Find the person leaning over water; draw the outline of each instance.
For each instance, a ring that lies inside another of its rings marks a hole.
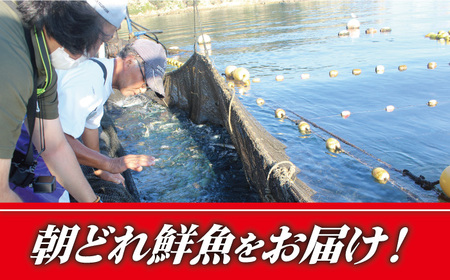
[[[99,200],[83,175],[72,150],[65,139],[58,117],[58,100],[56,90],[57,78],[54,68],[68,68],[76,66],[86,54],[95,54],[102,42],[109,37],[107,33],[111,25],[92,7],[99,1],[91,1],[91,5],[84,1],[31,1],[23,2],[16,7],[14,3],[1,1],[0,9],[0,81],[2,85],[0,105],[1,130],[0,143],[0,202],[22,202],[21,198],[11,189],[8,183],[12,156],[27,109],[27,105],[35,87],[33,77],[33,64],[30,57],[29,49],[34,49],[38,78],[37,77],[38,98],[37,118],[34,131],[33,140],[35,147],[43,147],[41,155],[51,171],[78,202],[93,202]],[[51,55],[51,64],[47,59]],[[31,44],[26,42],[31,38]]]
[[[157,93],[161,96],[164,96],[163,78],[166,66],[166,54],[162,45],[151,40],[145,39],[138,39],[132,43],[126,46],[121,50],[116,58],[89,60],[82,63],[79,67],[69,70],[57,71],[60,78],[58,81],[59,107],[60,120],[67,139],[74,150],[79,163],[96,169],[94,174],[104,180],[124,184],[124,179],[120,173],[128,169],[142,172],[143,166],[151,166],[155,164],[155,158],[147,155],[128,155],[117,158],[110,158],[99,152],[99,132],[100,122],[104,112],[103,106],[116,88],[123,96],[130,96],[146,92],[147,88]],[[83,143],[76,139],[81,137]]]

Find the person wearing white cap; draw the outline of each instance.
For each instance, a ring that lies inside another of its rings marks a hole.
[[[79,202],[97,202],[98,198],[82,174],[72,150],[65,139],[59,120],[58,111],[58,101],[56,88],[57,76],[54,69],[69,69],[75,67],[89,56],[95,54],[102,42],[107,41],[125,16],[124,12],[109,14],[104,18],[99,10],[85,1],[24,1],[17,5],[11,1],[0,1],[0,59],[2,63],[0,67],[0,81],[2,85],[0,103],[1,132],[0,139],[0,202],[11,202],[34,201],[36,196],[31,191],[31,195],[21,194],[22,190],[29,194],[28,180],[22,180],[22,159],[16,157],[16,146],[25,115],[33,115],[36,110],[36,122],[31,116],[28,125],[34,125],[33,145],[39,149],[40,154],[32,158],[33,162],[44,159],[51,172],[71,195]],[[109,11],[118,11],[110,8],[108,1],[98,1]],[[33,108],[37,101],[28,101],[37,96],[38,110]],[[35,176],[35,172],[27,172],[24,177]],[[126,7],[126,1],[122,1],[121,6]],[[19,176],[20,181],[16,181],[15,175]],[[45,199],[37,201],[49,201]]]
[[[99,153],[99,135],[98,130],[103,113],[103,106],[115,89],[125,96],[137,95],[145,92],[149,89],[164,97],[163,78],[166,66],[166,53],[162,45],[148,39],[138,39],[133,43],[126,46],[121,50],[116,58],[106,59],[107,58],[92,59],[82,63],[76,68],[69,70],[58,71],[59,81],[58,79],[59,110],[62,127],[68,141],[74,150],[80,164],[95,168],[94,174],[105,180],[117,183],[124,184],[124,179],[120,173],[128,169],[142,171],[144,166],[151,166],[155,164],[155,158],[147,155],[128,155],[118,158],[111,158]],[[81,136],[83,143],[78,140]]]
[[[87,3],[99,14],[106,20],[106,24],[104,24],[103,29],[103,39],[99,40],[97,45],[93,52],[89,52],[89,56],[94,57],[103,42],[107,42],[112,39],[117,29],[119,29],[123,20],[125,19],[126,15],[126,11],[128,0],[86,0]]]
[[[87,0],[87,3],[92,7],[106,20],[111,24],[114,25],[117,29],[120,28],[121,24],[123,20],[126,16],[126,8],[128,0]]]

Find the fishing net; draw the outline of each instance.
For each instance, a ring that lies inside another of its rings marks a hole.
[[[242,161],[248,183],[258,191],[263,201],[268,202],[313,202],[312,195],[316,192],[297,178],[298,168],[290,162],[285,152],[285,146],[263,128],[259,122],[248,112],[234,95],[234,89],[229,88],[221,76],[206,57],[194,52],[190,59],[179,68],[165,75],[164,81],[166,97],[161,99],[151,94],[152,99],[161,104],[171,107],[176,107],[187,112],[191,120],[197,124],[206,123],[225,126]]]
[[[127,170],[121,174],[124,178],[126,187],[122,185],[107,181],[101,179],[94,174],[92,167],[81,166],[83,172],[95,193],[101,198],[103,202],[140,202],[140,199],[138,191],[136,187],[130,170]],[[100,151],[110,157],[120,157],[125,155],[125,152],[118,138],[117,133],[110,115],[106,112],[102,118],[100,138]]]
[[[264,129],[261,125],[243,106],[235,96],[234,89],[229,88],[222,77],[214,67],[208,58],[195,52],[186,63],[177,65],[181,67],[165,75],[164,82],[166,97],[162,100],[153,93],[147,93],[153,100],[164,106],[175,107],[187,112],[191,121],[198,124],[208,123],[225,127],[230,135],[231,139],[242,162],[243,168],[249,185],[256,189],[264,202],[313,202],[314,191],[297,177],[299,170],[289,159],[285,152],[286,146],[279,141]],[[101,180],[92,174],[92,169],[83,167],[86,176],[97,194],[105,201],[115,201],[128,202],[139,201],[139,195],[129,170],[123,174],[126,180],[126,189],[119,185]],[[125,154],[118,138],[112,121],[106,110],[106,112],[102,120],[102,151],[112,157],[119,157]],[[133,40],[122,40],[116,33],[112,41],[105,45],[105,57],[115,57],[121,48]],[[198,9],[194,0],[194,35],[197,28]],[[130,21],[132,25],[136,28],[136,23]],[[149,38],[158,41],[155,34],[153,38]]]

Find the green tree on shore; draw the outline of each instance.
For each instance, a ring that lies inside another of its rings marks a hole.
[[[135,15],[141,13],[163,13],[173,11],[186,9],[194,7],[194,0],[133,0],[129,0],[129,4],[128,7],[130,14]],[[242,4],[272,2],[275,0],[210,0],[196,0],[198,7],[208,7],[221,6],[229,4]]]

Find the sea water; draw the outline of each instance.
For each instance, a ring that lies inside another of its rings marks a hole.
[[[265,128],[287,146],[286,151],[292,162],[301,169],[297,177],[318,192],[312,199],[324,202],[438,202],[438,191],[425,191],[398,171],[406,169],[431,181],[439,180],[440,173],[450,164],[449,138],[450,134],[450,87],[448,80],[450,73],[450,45],[426,38],[426,33],[450,30],[450,1],[402,1],[396,0],[368,1],[307,1],[201,10],[195,28],[208,34],[212,39],[210,58],[220,73],[224,73],[226,66],[233,65],[247,68],[253,77],[261,78],[261,83],[254,83],[246,90],[237,91],[238,98]],[[202,154],[198,140],[191,140],[191,132],[200,134],[211,145],[227,137],[208,126],[196,126],[162,107],[150,105],[145,112],[129,112],[146,121],[135,122],[130,119],[118,124],[128,136],[123,140],[129,152],[151,153],[157,156],[167,170],[155,179],[151,170],[140,173],[136,178],[147,201],[254,201],[254,192],[245,193],[240,179],[228,185],[220,181],[209,163],[208,156]],[[184,62],[191,55],[196,38],[194,34],[194,17],[192,13],[174,15],[135,17],[136,21],[152,30],[164,30],[158,37],[167,47],[176,46],[186,51],[174,57]],[[354,146],[340,144],[349,153],[333,154],[326,149],[324,140],[331,137],[328,131]],[[345,29],[353,13],[360,22],[360,33],[347,37],[339,37],[338,33]],[[391,181],[385,184],[376,183],[370,171],[377,166],[383,167],[390,173]],[[301,135],[295,124],[301,117],[313,122],[324,130],[314,127],[311,135]],[[275,108],[284,108],[289,119],[280,120],[274,117]],[[132,137],[128,131],[137,125],[142,133]],[[385,66],[384,74],[374,73],[377,65]],[[436,107],[427,107],[427,102],[433,99],[439,101]],[[346,120],[339,115],[346,109],[352,114]],[[436,70],[427,69],[428,62],[437,62]],[[364,34],[367,28],[376,28],[377,34]],[[258,107],[256,98],[263,98],[267,104]],[[390,33],[380,33],[381,27],[391,27]],[[338,70],[338,77],[329,77],[330,70]],[[352,69],[362,69],[359,76],[352,75]],[[284,79],[281,83],[275,80],[275,75],[283,75]],[[399,65],[407,65],[407,71],[398,71]],[[178,171],[170,172],[171,166],[182,166]],[[396,107],[391,113],[384,110],[390,105]],[[310,79],[300,79],[303,73],[310,74]],[[240,174],[237,167],[232,167],[236,175]],[[168,143],[165,139],[174,139],[175,143]],[[219,152],[232,152],[225,148]]]
[[[256,191],[250,187],[246,179],[240,160],[229,136],[223,127],[202,124],[198,125],[191,122],[183,111],[168,109],[142,97],[132,97],[115,104],[110,112],[114,119],[119,138],[128,154],[144,154],[156,157],[155,166],[147,167],[141,172],[133,172],[135,183],[143,202],[260,202],[259,196]]]

